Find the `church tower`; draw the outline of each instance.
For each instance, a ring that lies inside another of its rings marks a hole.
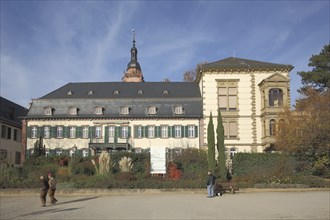
[[[137,55],[138,51],[136,47],[135,46],[135,30],[133,30],[133,45],[131,49],[131,59],[127,66],[127,68],[122,79],[123,82],[144,82],[144,80],[140,65],[137,60]]]

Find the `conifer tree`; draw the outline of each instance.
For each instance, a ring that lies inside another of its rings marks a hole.
[[[208,163],[209,171],[214,172],[215,170],[216,161],[215,160],[215,138],[214,129],[212,113],[211,111],[210,115],[210,119],[208,125],[207,137],[208,151]]]
[[[224,135],[224,130],[221,113],[220,114],[220,110],[218,110],[217,127],[217,131],[216,129],[217,135],[217,141],[218,159],[217,164],[219,172],[220,178],[223,180],[225,180],[227,172],[226,169],[226,158],[225,154]]]

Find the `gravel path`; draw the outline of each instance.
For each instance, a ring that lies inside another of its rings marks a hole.
[[[206,198],[206,194],[196,193],[139,193],[120,195],[105,195],[103,196],[99,193],[88,195],[57,195],[59,202],[55,205],[44,207],[40,207],[40,201],[38,195],[14,196],[0,196],[1,203],[0,214],[1,219],[311,219],[315,220],[320,219],[330,220],[330,191],[307,191],[305,192],[256,192],[229,194],[225,194],[221,197],[210,198]]]

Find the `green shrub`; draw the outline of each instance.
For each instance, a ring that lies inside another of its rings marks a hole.
[[[233,174],[236,176],[244,176],[248,175],[257,176],[286,176],[290,175],[294,173],[296,164],[294,158],[286,154],[282,154],[254,153],[236,153],[233,158]]]
[[[81,174],[89,176],[95,175],[96,174],[96,170],[92,162],[91,163],[91,158],[75,157],[70,163],[69,165],[70,169],[72,175]]]
[[[174,157],[174,163],[177,164],[178,169],[182,172],[182,176],[181,178],[185,180],[192,180],[196,179],[197,180],[204,179],[206,178],[208,169],[207,154],[205,151],[196,149],[192,149],[188,148],[189,149],[184,149],[181,154]]]

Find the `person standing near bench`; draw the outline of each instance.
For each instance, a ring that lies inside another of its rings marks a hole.
[[[207,188],[208,198],[210,198],[214,197],[214,189],[215,181],[216,179],[214,175],[212,175],[212,174],[209,170],[208,175]]]
[[[48,180],[49,186],[49,192],[50,202],[51,204],[55,204],[57,201],[57,199],[53,196],[55,196],[56,186],[57,183],[55,179],[52,174],[53,173],[49,173],[48,176],[49,182]]]

